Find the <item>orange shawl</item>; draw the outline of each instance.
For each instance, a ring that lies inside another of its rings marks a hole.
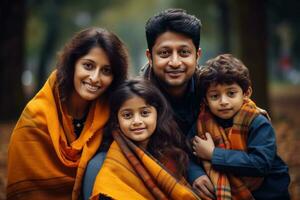
[[[76,139],[70,117],[66,114],[64,106],[61,103],[58,96],[58,90],[55,83],[57,73],[53,72],[43,87],[27,105],[23,111],[15,127],[11,136],[8,152],[8,172],[7,199],[32,199],[37,200],[54,199],[59,200],[74,199],[78,199],[81,191],[81,182],[84,171],[88,161],[94,154],[100,145],[102,138],[102,129],[108,118],[109,114],[108,106],[104,103],[99,101],[92,103],[84,128],[79,138]]]
[[[144,200],[163,200],[167,199],[180,200],[182,199],[187,200],[194,200],[199,199],[187,185],[184,179],[177,181],[156,159],[152,157],[143,150],[134,144],[128,139],[120,133],[116,131],[113,134],[115,140],[110,147],[103,165],[96,178],[91,200],[98,200],[100,194],[119,200],[125,199]]]

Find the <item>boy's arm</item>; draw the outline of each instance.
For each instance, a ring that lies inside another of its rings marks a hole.
[[[255,118],[250,126],[247,143],[248,147],[247,152],[236,150],[229,150],[218,148],[216,147],[213,152],[211,163],[216,170],[233,173],[239,176],[265,176],[271,168],[273,160],[276,154],[276,143],[275,134],[272,126],[268,120],[264,116],[260,115]]]

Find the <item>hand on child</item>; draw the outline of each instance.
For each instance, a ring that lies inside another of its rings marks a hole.
[[[207,160],[211,160],[214,148],[215,148],[215,146],[211,136],[209,133],[207,133],[205,134],[207,139],[202,139],[198,136],[195,136],[193,139],[193,154],[203,159]]]
[[[199,177],[193,182],[192,186],[194,190],[201,198],[201,199],[206,200],[216,199],[214,193],[215,195],[214,188],[214,187],[209,178],[207,175],[203,175]]]

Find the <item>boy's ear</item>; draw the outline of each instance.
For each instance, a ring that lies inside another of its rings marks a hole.
[[[250,98],[252,94],[252,86],[251,88],[250,86],[244,94],[244,98]]]
[[[148,61],[149,65],[152,66],[152,57],[151,53],[149,49],[146,50],[146,54]]]
[[[208,103],[206,97],[203,97],[202,103],[207,106],[208,106]]]

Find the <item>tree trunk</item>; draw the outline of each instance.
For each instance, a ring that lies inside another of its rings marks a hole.
[[[16,119],[17,115],[18,117],[24,105],[24,96],[22,88],[21,77],[23,71],[24,59],[24,36],[25,14],[25,0],[2,0],[0,3],[0,25],[1,29],[0,34],[0,101],[0,121]]]
[[[232,0],[232,7],[234,7],[232,14],[233,14],[233,19],[236,20],[237,40],[237,44],[239,51],[237,53],[239,57],[249,69],[251,75],[253,90],[253,94],[252,98],[256,101],[257,105],[265,109],[269,110],[268,85],[267,50],[267,36],[266,13],[266,1],[256,0]]]

